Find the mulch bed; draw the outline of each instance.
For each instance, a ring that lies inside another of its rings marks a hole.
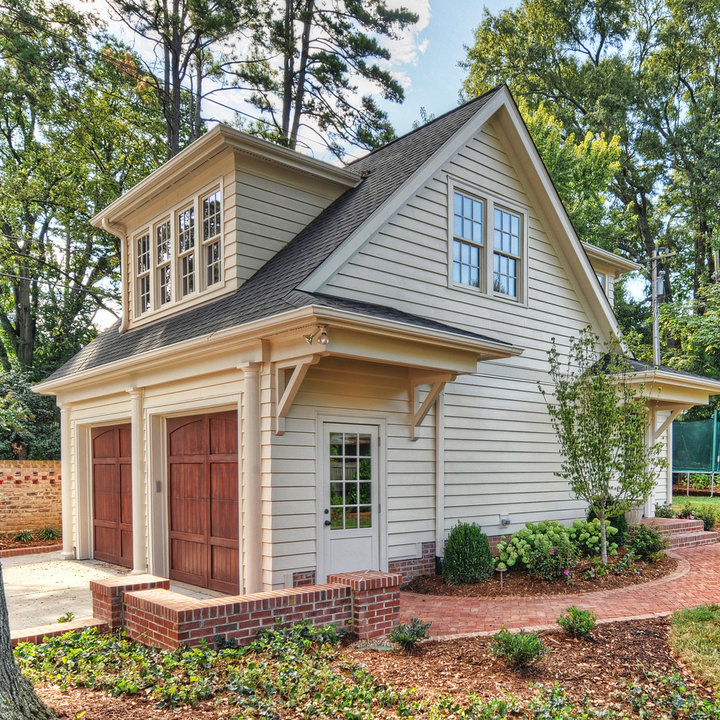
[[[535,695],[533,684],[541,683],[547,686],[559,683],[571,698],[578,700],[587,694],[601,707],[609,706],[626,687],[628,682],[644,675],[644,669],[665,675],[679,672],[699,694],[710,697],[714,694],[695,681],[692,676],[673,656],[667,642],[669,623],[667,617],[648,620],[611,623],[596,626],[590,639],[575,639],[562,631],[540,632],[545,646],[552,649],[538,664],[518,671],[509,671],[503,663],[489,654],[492,637],[478,637],[425,643],[413,654],[391,651],[347,649],[344,656],[364,665],[376,677],[398,689],[415,688],[417,697],[429,700],[442,694],[462,695],[474,693],[483,698],[497,697],[506,691],[522,701]]]
[[[41,547],[56,545],[61,542],[60,538],[45,540],[35,538],[28,542],[21,542],[12,539],[12,536],[5,536],[0,534],[0,550],[9,549]]]
[[[432,700],[441,695],[452,695],[461,703],[470,692],[483,698],[498,697],[508,692],[521,701],[530,699],[536,692],[538,682],[548,687],[558,682],[575,701],[587,694],[598,707],[614,707],[630,681],[644,678],[646,669],[664,675],[677,673],[684,677],[689,687],[708,699],[714,693],[702,685],[673,656],[667,642],[669,623],[668,618],[602,624],[595,627],[591,639],[575,639],[560,631],[541,633],[544,644],[552,650],[537,664],[521,671],[511,671],[489,654],[490,637],[463,638],[439,642],[427,642],[412,652],[390,651],[350,645],[339,652],[338,665],[346,660],[363,665],[374,677],[398,690],[413,690],[416,699]],[[158,709],[151,700],[142,696],[118,697],[92,690],[39,685],[36,689],[40,697],[54,708],[61,719],[81,717],[86,720],[171,720],[190,717],[208,720],[220,717],[223,711],[211,702],[202,703],[194,708]],[[294,710],[287,710],[281,720],[294,720],[298,717]]]
[[[481,583],[452,585],[445,584],[441,576],[423,576],[414,580],[404,587],[403,590],[423,594],[463,597],[485,597],[540,596],[584,593],[616,589],[659,579],[668,575],[677,569],[677,560],[665,555],[660,561],[647,564],[637,561],[636,566],[639,572],[617,575],[611,572],[603,576],[585,580],[582,573],[592,565],[589,561],[583,561],[573,570],[569,581],[564,580],[552,583],[530,577],[525,571],[508,569],[504,574],[502,591],[500,585],[499,573]],[[620,558],[611,558],[612,564]]]

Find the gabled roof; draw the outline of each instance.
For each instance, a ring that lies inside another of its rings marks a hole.
[[[282,250],[272,258],[235,293],[146,325],[119,333],[119,322],[103,333],[49,377],[49,382],[136,355],[314,303],[348,306],[349,300],[300,292],[295,289],[312,273],[357,229],[375,212],[421,167],[497,94],[506,91],[501,86],[443,115],[351,164],[350,168],[363,177],[362,182],[342,195],[308,225]],[[402,312],[404,322],[427,328],[434,327],[462,335],[491,339]],[[400,312],[387,307],[358,303],[369,316],[383,317]]]

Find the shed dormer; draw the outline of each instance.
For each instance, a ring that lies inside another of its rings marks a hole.
[[[340,195],[362,180],[353,172],[297,153],[219,124],[95,216],[91,222],[121,238],[122,312],[121,330],[136,327],[238,290],[240,286]]]
[[[616,254],[587,243],[582,242],[583,246],[599,282],[610,303],[614,308],[614,287],[616,280],[625,274],[640,269],[641,265]]]

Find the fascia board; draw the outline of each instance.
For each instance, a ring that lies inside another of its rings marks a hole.
[[[654,384],[681,389],[686,388],[692,390],[697,390],[708,393],[710,395],[720,394],[720,381],[708,378],[692,377],[670,373],[660,370],[650,370],[646,371],[633,373],[628,376],[630,384],[635,385],[644,384],[646,387]]]
[[[522,146],[524,153],[539,181],[544,193],[545,199],[562,230],[557,239],[563,244],[576,277],[587,281],[585,288],[580,287],[581,293],[584,289],[584,297],[591,302],[612,336],[620,339],[621,335],[614,312],[608,299],[597,281],[593,268],[582,244],[578,237],[553,183],[515,103],[506,88],[503,88],[506,100],[503,105],[507,111],[507,117],[510,121],[510,125]]]
[[[146,177],[92,218],[89,222],[97,227],[103,227],[103,222],[117,225],[117,218],[126,215],[149,201],[155,195],[223,150],[227,149],[253,156],[274,164],[332,182],[346,189],[354,187],[361,181],[361,176],[349,169],[335,166],[297,152],[251,136],[239,130],[219,124]]]
[[[491,99],[454,134],[393,193],[352,233],[342,242],[340,246],[298,285],[296,289],[310,293],[316,292],[358,251],[371,236],[382,228],[389,219],[438,171],[480,130],[487,121],[507,100],[507,89],[503,88],[495,93]]]
[[[591,262],[595,259],[605,265],[613,267],[619,275],[638,270],[642,267],[640,264],[606,250],[582,241],[582,245]]]
[[[169,354],[185,364],[195,358],[207,355],[210,341],[214,352],[222,352],[226,347],[230,347],[237,353],[239,363],[241,353],[260,348],[259,341],[284,332],[323,323],[331,323],[368,332],[420,341],[444,347],[476,352],[481,359],[512,357],[523,353],[523,348],[505,343],[468,337],[450,332],[421,327],[410,324],[322,306],[309,305],[304,307],[153,350],[52,381],[41,382],[33,387],[34,392],[51,395],[66,392],[95,383],[109,375],[129,374],[139,369],[146,370],[167,365]]]

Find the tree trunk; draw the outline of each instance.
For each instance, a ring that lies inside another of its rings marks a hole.
[[[53,720],[57,717],[54,712],[40,701],[30,683],[20,672],[14,660],[10,636],[9,623],[2,574],[2,566],[0,563],[0,720]]]
[[[608,563],[607,543],[607,539],[605,519],[605,515],[604,510],[601,514],[596,511],[596,515],[600,521],[601,533],[601,559],[603,563]]]

